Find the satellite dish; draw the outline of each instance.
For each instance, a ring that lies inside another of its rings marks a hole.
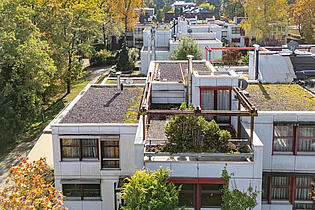
[[[293,52],[291,53],[294,54],[294,52],[299,46],[299,44],[295,41],[290,41],[287,46],[288,46],[288,49]]]
[[[248,86],[248,82],[244,79],[239,79],[238,82],[238,86],[241,90],[245,90]]]
[[[192,29],[188,29],[187,31],[190,35],[192,33]]]

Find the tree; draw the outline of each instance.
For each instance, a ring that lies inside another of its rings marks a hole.
[[[64,197],[60,191],[56,191],[53,185],[53,174],[50,169],[47,165],[46,160],[43,158],[37,161],[29,162],[27,158],[20,158],[20,163],[16,166],[11,168],[9,176],[6,181],[6,186],[2,189],[0,189],[0,208],[3,209],[59,209],[63,205],[63,201]]]
[[[29,7],[24,7],[13,1],[3,1],[0,7],[0,73],[0,119],[1,123],[0,130],[0,141],[3,146],[9,142],[13,142],[18,134],[23,132],[24,127],[32,122],[41,111],[40,107],[43,102],[43,95],[45,91],[50,85],[50,81],[56,71],[53,60],[49,57],[49,48],[47,42],[41,39],[42,35],[33,21],[33,10]]]
[[[170,171],[168,169],[165,171],[161,168],[157,171],[150,171],[149,169],[145,170],[137,171],[134,175],[129,178],[125,178],[127,183],[123,185],[122,197],[126,205],[121,208],[124,210],[161,210],[159,209],[168,210],[174,210],[178,205],[178,194],[181,188],[177,188],[174,184],[168,182],[169,175]]]
[[[255,189],[255,192],[251,186],[250,185],[247,191],[248,192],[242,192],[238,190],[235,183],[234,184],[232,191],[229,190],[229,184],[231,177],[228,173],[225,166],[222,172],[221,178],[225,180],[227,182],[226,183],[223,187],[222,194],[223,192],[222,199],[222,204],[221,206],[222,210],[249,210],[254,208],[257,204],[257,200],[256,200],[258,193]]]
[[[117,68],[118,71],[128,71],[132,70],[132,63],[130,62],[128,48],[127,50],[126,42],[123,42],[122,49],[120,50],[118,59]]]
[[[125,42],[128,30],[130,30],[131,31],[134,25],[138,20],[140,13],[135,10],[138,9],[143,8],[144,5],[142,0],[114,0],[110,1],[113,13],[119,18],[123,21],[124,27],[124,32]]]
[[[315,22],[315,1],[313,0],[299,0],[293,7],[293,20],[294,24],[298,25],[299,32],[302,38],[304,38],[307,43],[315,43],[315,26],[314,28]]]
[[[247,19],[242,21],[242,26],[247,34],[251,39],[254,35],[258,41],[262,42],[262,44],[266,43],[267,39],[273,34],[270,33],[275,31],[277,38],[280,38],[285,32],[287,27],[288,17],[288,5],[286,0],[251,0],[246,2],[244,6],[245,12]]]
[[[172,117],[165,127],[165,133],[168,140],[165,146],[166,151],[171,153],[200,152],[227,152],[230,150],[228,140],[231,139],[231,135],[228,131],[224,130],[220,130],[218,124],[213,120],[210,122],[206,121],[202,116],[188,115],[186,116],[178,116]],[[187,108],[186,104],[184,103],[180,106],[180,110],[194,110],[193,105]]]
[[[239,60],[241,59],[242,55],[242,53],[238,50],[234,49],[231,49],[223,51],[222,55],[222,59],[225,65],[237,65]]]
[[[221,5],[220,11],[223,16],[231,20],[234,17],[243,17],[244,15],[244,13],[243,0],[222,0]]]
[[[198,6],[209,11],[214,11],[215,10],[215,6],[211,5],[208,3],[202,3],[204,4],[200,4],[200,6]]]
[[[195,57],[192,59],[196,60],[200,60],[202,59],[202,55],[200,50],[196,42],[191,38],[183,38],[180,42],[178,49],[175,49],[172,54],[171,57],[172,60],[185,60],[187,59],[187,55],[192,55]]]

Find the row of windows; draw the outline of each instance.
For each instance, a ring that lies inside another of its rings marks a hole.
[[[68,199],[83,200],[93,200],[97,199],[97,200],[101,199],[101,191],[100,184],[63,184],[62,187],[63,195],[67,197]]]
[[[267,173],[263,175],[263,200],[267,200],[269,204],[270,203],[277,200],[284,201],[289,201],[294,207],[294,209],[312,209],[313,205],[311,190],[312,192],[312,184],[311,184],[315,177],[305,176],[293,176],[278,174],[280,175],[272,175]]]
[[[96,159],[101,160],[101,164],[102,168],[119,168],[119,139],[69,139],[64,138],[60,140],[61,148],[61,154],[62,160],[73,159],[79,160],[79,161],[91,159]],[[99,147],[100,149],[101,152],[99,152]]]
[[[291,152],[296,155],[298,151],[299,152],[315,152],[315,125],[309,124],[295,124],[291,123],[283,124],[278,123],[274,125],[273,146],[273,152]]]

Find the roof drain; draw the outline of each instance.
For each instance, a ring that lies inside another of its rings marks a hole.
[[[187,56],[188,60],[188,106],[190,106],[192,102],[192,60],[194,56],[193,55],[189,55]]]

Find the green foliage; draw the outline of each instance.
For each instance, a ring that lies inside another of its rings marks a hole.
[[[96,66],[109,65],[110,63],[113,59],[110,59],[113,57],[111,52],[105,49],[101,50],[92,55],[90,62],[92,66],[93,65]]]
[[[228,152],[229,150],[228,140],[232,138],[229,132],[225,130],[220,130],[218,124],[213,120],[210,122],[206,121],[202,116],[186,115],[188,116],[178,116],[172,117],[165,127],[165,133],[167,137],[168,141],[165,145],[166,152],[174,153],[197,152]],[[193,110],[193,104],[188,109],[185,103],[183,103],[180,108],[180,110]]]
[[[229,184],[231,177],[234,174],[229,175],[225,167],[222,172],[221,177],[222,179],[226,180],[226,183],[228,183],[223,186],[222,193],[223,193],[222,198],[222,202],[221,209],[224,210],[249,210],[254,208],[257,204],[257,200],[256,200],[258,193],[255,189],[255,192],[251,186],[249,186],[247,192],[242,192],[238,190],[235,183],[234,184],[232,191],[229,190]]]
[[[131,71],[133,67],[133,66],[132,62],[130,62],[128,50],[125,42],[124,41],[121,51],[120,50],[118,60],[117,67],[117,71],[123,71],[121,72],[127,71]]]
[[[125,202],[125,206],[122,207],[123,210],[173,210],[177,208],[178,204],[178,194],[180,190],[173,184],[168,182],[169,174],[169,170],[164,171],[161,167],[158,171],[150,171],[149,169],[145,170],[138,171],[130,178],[126,178],[127,183],[123,185],[122,197]]]
[[[240,59],[239,62],[241,65],[248,65],[249,63],[249,54],[248,53]]]
[[[129,62],[131,62],[134,66],[134,64],[139,58],[139,49],[135,48],[128,48],[128,50]]]
[[[211,5],[208,3],[204,3],[199,6],[200,7],[209,11],[214,11],[215,10],[215,6]]]
[[[196,60],[200,60],[202,59],[202,55],[200,50],[196,42],[191,38],[183,38],[180,42],[178,49],[175,49],[172,54],[171,56],[171,60],[185,60],[187,59],[187,55],[192,55],[195,57],[192,59]]]
[[[16,135],[23,131],[24,126],[29,125],[32,120],[40,113],[40,106],[43,102],[43,95],[45,91],[50,84],[51,79],[56,71],[53,60],[49,57],[49,50],[47,42],[41,40],[41,35],[37,27],[33,22],[33,12],[30,8],[21,6],[13,1],[5,1],[0,7],[0,81],[0,119],[1,123],[0,130],[0,143],[5,145],[6,143],[15,139]]]
[[[221,13],[222,15],[227,18],[231,20],[234,17],[243,17],[244,15],[244,9],[242,4],[242,0],[222,0],[221,5],[221,9],[220,7]]]
[[[241,59],[242,55],[240,51],[238,50],[231,49],[223,51],[222,55],[222,59],[225,65],[237,65],[239,60]]]

